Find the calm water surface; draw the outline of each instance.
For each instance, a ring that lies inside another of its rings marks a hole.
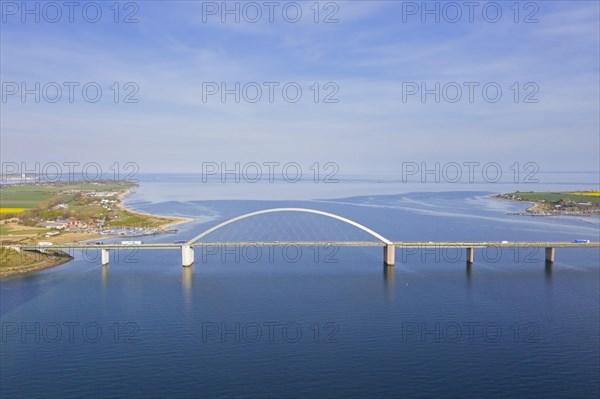
[[[0,313],[2,321],[0,392],[2,397],[399,397],[598,397],[600,386],[599,249],[558,249],[554,266],[546,267],[541,250],[476,251],[475,265],[468,270],[463,252],[398,250],[395,268],[383,267],[381,248],[320,248],[289,248],[215,248],[197,253],[194,267],[182,269],[179,251],[148,251],[112,254],[111,265],[102,267],[92,254],[75,253],[76,260],[60,267],[0,282]],[[127,200],[130,205],[145,211],[194,217],[175,235],[145,238],[144,242],[187,239],[222,220],[258,209],[286,206],[316,208],[351,218],[394,240],[499,240],[599,240],[598,218],[587,219],[522,217],[505,215],[525,205],[487,199],[489,193],[476,191],[371,195],[313,201],[226,201],[158,200],[150,194],[161,187],[148,183]],[[212,238],[237,240],[252,234],[256,239],[365,239],[351,228],[307,216],[281,215],[246,221],[219,232]]]

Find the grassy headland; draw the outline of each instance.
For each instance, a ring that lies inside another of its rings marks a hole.
[[[518,192],[494,195],[494,198],[516,201],[527,202],[531,202],[535,204],[526,210],[529,214],[540,215],[561,215],[584,216],[595,215],[600,214],[600,191],[557,192]]]
[[[187,221],[187,219],[146,214],[125,209],[122,205],[123,197],[138,184],[126,181],[99,181],[95,182],[67,182],[6,184],[0,186],[0,243],[3,247],[0,259],[0,276],[45,268],[68,261],[71,257],[61,257],[54,254],[35,254],[36,261],[32,263],[30,254],[17,252],[4,246],[14,244],[29,244],[44,241],[55,243],[72,243],[120,235],[143,235],[164,233],[168,227]]]
[[[46,253],[21,251],[19,252],[9,248],[0,246],[0,278],[53,267],[67,262],[73,258],[71,256],[61,251],[49,251]]]

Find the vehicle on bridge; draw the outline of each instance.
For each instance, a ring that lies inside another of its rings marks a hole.
[[[591,240],[583,239],[577,239],[573,242],[576,243],[589,243],[590,241]]]
[[[142,241],[122,241],[121,244],[124,245],[141,245],[142,243]]]

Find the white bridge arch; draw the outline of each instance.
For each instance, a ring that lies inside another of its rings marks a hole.
[[[232,218],[213,227],[205,231],[188,241],[187,245],[191,245],[198,241],[209,234],[225,226],[243,219],[265,214],[281,212],[295,212],[315,214],[327,217],[341,221],[353,226],[367,233],[388,245],[392,245],[394,243],[386,238],[372,230],[354,221],[331,213],[312,209],[302,208],[274,208],[272,209],[262,210],[248,213],[243,215]]]

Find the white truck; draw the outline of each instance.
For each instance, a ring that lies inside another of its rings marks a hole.
[[[140,241],[122,241],[121,244],[124,245],[140,245],[143,243]]]

